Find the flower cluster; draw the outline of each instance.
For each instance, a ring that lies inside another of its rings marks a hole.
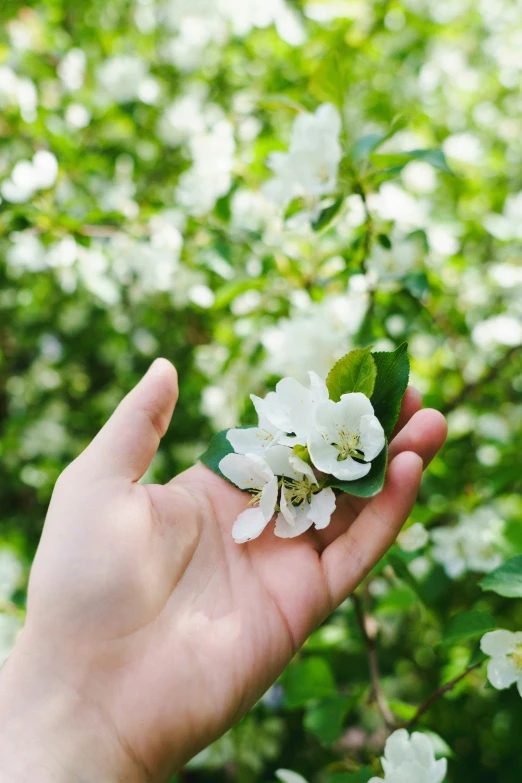
[[[278,511],[274,534],[282,538],[291,538],[301,535],[314,525],[318,529],[327,528],[336,505],[335,494],[328,482],[333,478],[339,481],[354,481],[367,475],[371,469],[371,463],[385,447],[385,434],[368,397],[359,392],[343,394],[338,403],[330,399],[327,385],[315,372],[309,372],[310,384],[308,389],[293,378],[284,378],[265,399],[251,395],[259,420],[258,427],[228,430],[227,439],[235,451],[221,458],[219,469],[226,478],[243,490],[248,490],[253,496],[248,509],[238,517],[233,530],[234,541],[244,543],[258,537]]]
[[[384,780],[388,783],[442,783],[446,775],[447,767],[446,759],[436,760],[431,740],[425,735],[415,731],[411,737],[405,729],[399,729],[390,736],[386,743],[384,756],[381,761],[385,775]],[[382,783],[382,778],[373,777],[368,783]]]
[[[468,515],[462,517],[458,524],[453,527],[441,527],[432,531],[431,536],[434,546],[432,550],[432,555],[435,561],[441,564],[449,577],[455,579],[460,577],[468,571],[489,572],[500,565],[502,561],[502,549],[504,524],[493,509],[486,507],[480,507]]]

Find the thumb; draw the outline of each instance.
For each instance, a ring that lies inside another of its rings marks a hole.
[[[157,359],[136,387],[125,397],[112,416],[78,460],[91,476],[98,477],[117,476],[135,481],[139,480],[147,470],[170,423],[178,397],[177,371],[167,359]]]

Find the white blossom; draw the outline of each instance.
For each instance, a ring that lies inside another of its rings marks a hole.
[[[289,454],[286,458],[290,464],[290,469],[284,465],[279,468],[284,477],[281,490],[280,513],[276,519],[275,535],[282,538],[294,538],[304,533],[314,524],[317,530],[327,528],[336,506],[335,492],[330,488],[321,488],[312,468],[298,456],[294,455]],[[277,469],[272,459],[272,466]],[[271,453],[266,456],[270,459]]]
[[[283,379],[277,384],[275,392],[271,392],[263,399],[251,394],[258,415],[271,424],[275,428],[286,434],[280,438],[280,442],[286,445],[305,444],[314,425],[314,417],[317,406],[328,400],[328,390],[324,381],[315,373],[311,371],[309,373],[310,385],[308,389],[294,379],[289,377]]]
[[[76,48],[72,48],[66,54],[58,65],[57,72],[59,77],[66,89],[72,92],[78,90],[83,86],[87,62],[86,54],[82,49]]]
[[[264,185],[263,191],[266,197],[284,206],[297,197],[304,197],[313,209],[319,198],[335,191],[342,152],[340,143],[341,123],[340,114],[333,104],[326,103],[321,105],[314,114],[306,113],[299,114],[294,122],[288,153],[274,152],[269,158],[267,164],[276,175]]]
[[[252,454],[248,455],[228,454],[220,461],[219,468],[226,477],[241,489],[254,490],[253,498],[250,502],[251,507],[239,515],[232,530],[232,535],[236,543],[245,543],[259,537],[274,515],[277,502],[278,490],[278,479],[272,470],[262,458]]]
[[[505,525],[493,509],[486,507],[480,507],[468,515],[462,516],[458,524],[453,527],[442,527],[434,529],[431,533],[431,539],[434,544],[431,553],[434,560],[442,565],[448,576],[455,579],[460,577],[467,571],[474,571],[487,573],[500,565],[502,561],[503,530]]]
[[[436,760],[434,750],[430,739],[425,735],[419,732],[415,732],[410,736],[405,729],[398,729],[387,739],[384,756],[381,760],[385,779],[374,777],[368,783],[382,783],[382,779],[388,783],[443,783],[447,769],[447,759]]]
[[[313,465],[324,473],[330,474],[341,480],[351,481],[367,475],[371,469],[371,461],[379,455],[385,446],[385,437],[383,428],[376,416],[370,400],[362,393],[343,394],[338,403],[328,400],[317,406],[314,420],[315,430],[311,432],[308,438],[308,447]]]
[[[190,140],[189,145],[193,166],[181,175],[176,193],[177,200],[192,215],[201,216],[212,209],[219,198],[227,194],[232,184],[232,170],[234,161],[235,147],[233,129],[229,121],[223,120],[215,124],[212,130],[196,136]]]
[[[414,552],[426,546],[429,540],[429,534],[425,527],[420,523],[415,523],[408,529],[400,533],[397,539],[398,545],[406,552]]]
[[[512,347],[522,344],[522,321],[512,316],[505,314],[493,316],[477,324],[472,331],[472,339],[475,344],[486,351],[494,348],[500,345]]]
[[[484,635],[481,640],[481,651],[490,657],[487,669],[488,681],[497,689],[506,689],[516,683],[519,694],[522,696],[522,632],[513,633],[506,630],[497,630]]]
[[[99,68],[97,73],[100,84],[112,99],[117,102],[123,103],[135,100],[142,100],[147,103],[152,103],[150,91],[151,83],[146,62],[136,55],[117,55],[107,59]]]
[[[31,161],[27,160],[22,160],[15,164],[10,178],[2,183],[0,190],[2,197],[13,203],[22,203],[30,200],[37,191],[51,188],[55,184],[58,174],[58,163],[56,157],[51,152],[44,150],[39,150],[34,155]]]
[[[362,323],[368,304],[367,294],[350,291],[341,295],[331,295],[322,302],[309,304],[303,309],[294,308],[289,318],[281,319],[276,325],[266,329],[260,337],[267,354],[265,365],[268,372],[278,375],[290,375],[302,381],[305,376],[304,368],[309,368],[324,377],[336,361],[344,355],[353,345],[352,339]]]

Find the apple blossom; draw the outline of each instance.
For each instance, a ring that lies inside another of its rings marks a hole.
[[[515,633],[505,630],[498,630],[485,634],[481,640],[481,651],[490,657],[487,669],[488,681],[497,689],[505,689],[516,683],[519,694],[522,696],[522,632]]]
[[[310,386],[309,390],[293,378],[285,378],[278,383],[275,392],[270,392],[264,400],[254,395],[250,395],[258,415],[288,435],[280,438],[280,442],[286,445],[305,445],[309,434],[313,426],[314,414],[318,405],[328,400],[328,390],[324,381],[315,373],[309,371]]]
[[[308,447],[311,459],[316,468],[341,480],[356,480],[368,474],[371,468],[371,461],[377,457],[385,447],[386,440],[383,428],[375,415],[371,402],[364,394],[358,392],[343,395],[337,404],[330,399],[317,406],[315,413],[315,429],[309,434]]]
[[[263,531],[274,515],[277,502],[278,488],[278,479],[265,461],[257,455],[251,454],[247,455],[229,454],[220,461],[219,468],[224,475],[241,489],[254,490],[253,497],[249,505],[252,506],[239,515],[233,527],[232,534],[236,543],[245,543],[258,537]]]
[[[321,488],[312,468],[297,455],[289,456],[290,470],[286,470],[283,465],[283,477],[280,506],[281,512],[276,519],[275,535],[282,538],[294,538],[305,532],[313,525],[319,530],[324,529],[328,526],[336,505],[335,494],[331,488]]]
[[[446,775],[447,767],[446,759],[436,760],[432,743],[427,736],[419,732],[415,732],[410,736],[405,729],[399,729],[392,734],[386,742],[384,756],[381,761],[385,775],[384,779],[375,777],[371,778],[369,783],[382,783],[382,779],[388,783],[442,783]]]

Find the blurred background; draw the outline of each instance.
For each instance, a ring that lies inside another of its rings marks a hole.
[[[413,381],[429,404],[449,415],[449,444],[428,471],[407,533],[368,578],[359,595],[377,649],[382,686],[396,722],[407,721],[436,688],[466,670],[477,639],[448,632],[453,615],[473,611],[510,630],[522,630],[522,605],[478,589],[479,577],[522,549],[522,361],[522,3],[518,0],[140,0],[49,0],[29,3],[2,0],[0,18],[0,663],[6,659],[23,624],[26,581],[54,483],[62,469],[81,451],[156,355],[167,356],[178,368],[182,390],[175,421],[146,479],[163,482],[195,462],[214,432],[253,418],[248,392],[263,394],[283,375],[326,374],[333,361],[355,346],[371,344],[386,350],[409,341]],[[195,759],[179,777],[179,781],[271,782],[281,766],[319,783],[363,783],[377,773],[387,731],[369,684],[367,650],[350,600],[314,634],[282,678],[234,730]],[[481,667],[473,671],[427,710],[418,723],[449,761],[448,781],[514,783],[522,778],[519,694],[492,690]],[[315,164],[315,181],[305,175]]]

